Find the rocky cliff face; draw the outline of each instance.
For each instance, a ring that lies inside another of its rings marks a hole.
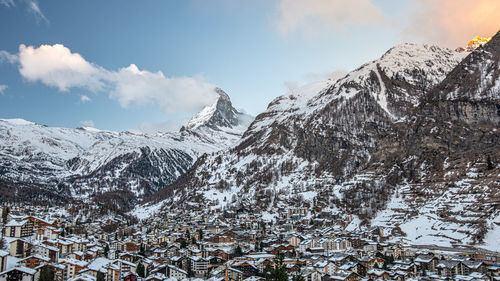
[[[489,198],[498,198],[499,192],[498,154],[500,150],[498,136],[499,98],[499,85],[498,34],[486,45],[469,54],[431,46],[404,44],[394,47],[379,59],[364,65],[336,81],[325,81],[307,86],[272,101],[267,110],[255,119],[236,146],[229,153],[223,152],[201,158],[190,172],[162,192],[167,207],[204,208],[214,210],[228,208],[244,208],[255,211],[274,213],[290,206],[318,207],[354,216],[353,224],[367,224],[401,226],[418,243],[476,243],[487,238],[489,222],[499,215],[499,205],[492,206]],[[419,222],[428,225],[428,230],[418,230]]]
[[[102,202],[107,203],[115,199],[121,203],[114,207],[127,208],[139,199],[151,195],[162,187],[171,183],[182,174],[186,172],[200,155],[227,148],[239,138],[247,125],[239,119],[239,113],[233,108],[228,96],[218,88],[221,97],[215,102],[210,117],[194,127],[177,132],[160,132],[153,134],[147,134],[136,132],[114,132],[98,130],[93,128],[81,128],[73,129],[49,127],[18,119],[0,120],[0,175],[3,200],[23,200],[7,195],[20,188],[30,191],[30,187],[45,190],[44,194],[57,193],[60,200],[69,199],[108,198]]]

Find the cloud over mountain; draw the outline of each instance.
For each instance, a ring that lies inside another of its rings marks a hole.
[[[166,77],[161,71],[155,72],[140,69],[134,64],[115,70],[109,70],[96,64],[87,61],[80,54],[72,52],[69,48],[61,44],[35,46],[26,46],[22,44],[19,48],[19,54],[11,54],[5,51],[0,51],[0,58],[4,61],[18,65],[20,74],[30,82],[40,82],[48,86],[56,88],[60,91],[65,92],[73,88],[80,88],[95,92],[108,92],[110,98],[118,101],[123,108],[132,105],[156,105],[166,113],[172,113],[198,109],[213,102],[217,97],[215,86],[205,81],[204,76],[184,77]],[[82,102],[91,101],[87,98],[81,98]]]

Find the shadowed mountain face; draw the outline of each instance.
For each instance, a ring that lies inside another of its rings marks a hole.
[[[329,80],[305,86],[274,100],[262,114],[258,115],[238,143],[231,150],[200,158],[190,171],[157,195],[165,199],[165,208],[205,208],[216,211],[226,208],[240,208],[261,212],[277,213],[291,206],[316,207],[354,216],[353,224],[368,224],[400,227],[418,243],[477,243],[486,238],[491,221],[499,215],[499,205],[491,203],[500,201],[500,182],[498,164],[500,157],[499,120],[500,116],[499,89],[499,34],[487,44],[471,53],[461,53],[433,46],[406,44],[395,46],[379,59],[364,65],[335,82]],[[418,226],[422,224],[432,226],[425,234]]]
[[[8,194],[19,189],[26,190],[44,190],[40,196],[51,197],[42,194],[58,193],[57,202],[69,199],[108,198],[105,202],[113,201],[120,193],[120,208],[128,208],[139,199],[152,194],[162,187],[171,183],[179,176],[186,172],[200,155],[227,148],[235,142],[246,128],[248,121],[241,119],[242,114],[234,109],[228,95],[219,89],[215,89],[221,96],[209,107],[214,109],[203,119],[198,118],[197,126],[177,132],[160,132],[153,134],[147,134],[135,132],[114,132],[98,130],[93,128],[81,128],[73,129],[49,127],[18,119],[0,120],[0,174],[2,194],[2,200],[37,200],[36,195],[16,198]]]

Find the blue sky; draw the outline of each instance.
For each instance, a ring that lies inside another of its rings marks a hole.
[[[205,90],[217,85],[229,94],[235,106],[255,115],[263,111],[274,98],[287,92],[287,88],[326,78],[333,73],[351,70],[368,61],[377,58],[394,45],[403,41],[427,42],[433,40],[414,31],[406,32],[412,26],[408,12],[416,7],[412,1],[366,0],[347,1],[313,0],[240,0],[132,1],[0,0],[0,118],[21,118],[51,126],[76,127],[86,124],[98,128],[118,131],[148,127],[162,128],[181,123],[199,110],[213,98]],[[74,60],[74,64],[67,64],[68,59]]]

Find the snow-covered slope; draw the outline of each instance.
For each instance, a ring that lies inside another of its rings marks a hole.
[[[230,123],[201,122],[195,127],[177,132],[158,132],[154,134],[146,134],[138,132],[114,132],[85,127],[74,129],[50,127],[19,119],[0,119],[0,178],[8,190],[10,184],[13,190],[17,184],[31,184],[44,185],[49,189],[75,197],[86,197],[118,190],[130,192],[132,197],[142,197],[153,193],[161,187],[170,183],[186,171],[200,155],[227,148],[235,142],[246,128],[244,122],[237,118],[242,115],[233,108],[228,96],[219,89],[221,96],[214,104],[212,115],[223,115],[228,118],[234,118],[234,122]],[[221,108],[217,107],[223,99],[228,112],[221,112]]]
[[[436,104],[434,87],[441,88],[456,67],[471,69],[474,65],[461,63],[468,54],[434,46],[402,44],[391,49],[379,59],[364,65],[336,81],[325,81],[309,85],[277,98],[254,121],[233,149],[201,158],[190,172],[161,192],[166,208],[205,208],[212,211],[234,208],[260,212],[277,213],[293,206],[316,207],[325,210],[336,210],[363,224],[384,222],[383,211],[388,209],[396,193],[405,197],[393,204],[404,204],[399,213],[389,213],[391,226],[407,226],[408,232],[415,224],[410,220],[420,218],[422,222],[438,221],[434,228],[436,237],[442,237],[447,242],[479,242],[487,231],[483,227],[482,221],[498,213],[498,207],[491,208],[483,206],[479,209],[464,207],[464,214],[476,219],[446,219],[453,202],[463,207],[469,199],[484,203],[485,197],[498,198],[499,171],[496,165],[484,173],[487,154],[497,162],[500,151],[496,119],[490,117],[497,114],[494,104],[476,107],[476,111],[467,109],[478,120],[473,124],[466,118],[456,116],[452,105],[441,100]],[[467,185],[474,172],[483,171],[484,178],[477,178]],[[432,212],[427,212],[432,204],[438,204]],[[498,83],[498,75],[494,75],[490,80]],[[457,235],[450,238],[444,237],[454,231]],[[498,59],[490,69],[498,69]],[[442,225],[447,225],[448,229],[440,233]],[[484,63],[479,59],[476,66],[480,68]],[[466,193],[482,194],[487,195],[462,195]],[[489,52],[499,53],[496,47]]]

